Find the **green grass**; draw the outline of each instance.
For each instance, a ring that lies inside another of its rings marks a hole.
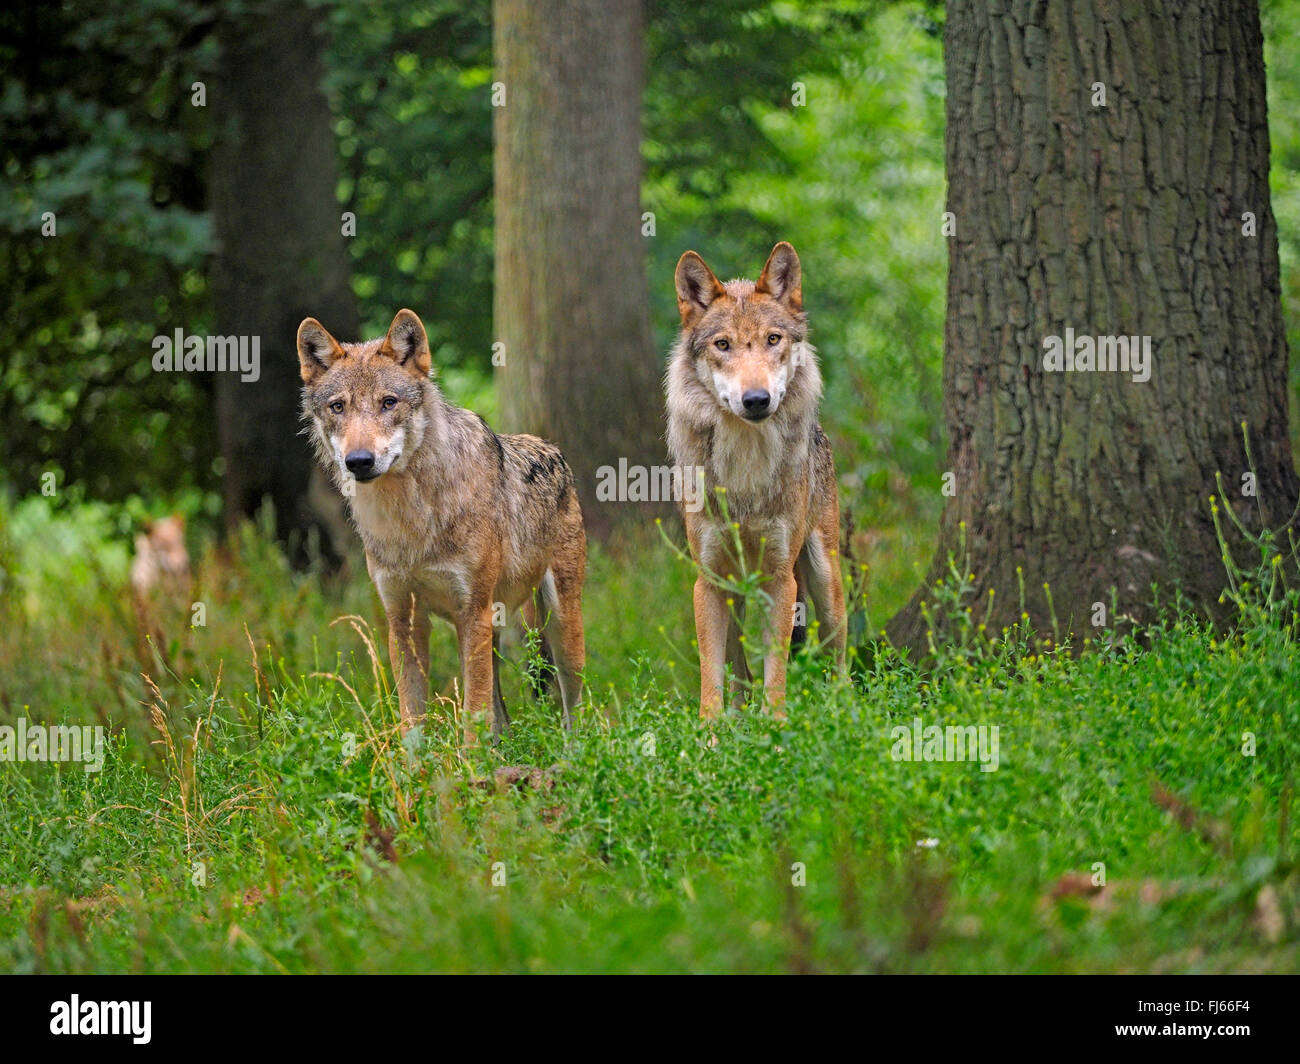
[[[383,623],[363,570],[342,581],[291,572],[255,529],[221,551],[207,549],[196,572],[208,625],[191,629],[188,611],[159,609],[163,653],[137,643],[136,625],[120,586],[124,557],[95,547],[96,526],[33,501],[2,511],[5,622],[0,633],[0,717],[113,726],[107,761],[97,775],[70,764],[0,764],[0,969],[19,972],[538,971],[1294,971],[1300,968],[1300,877],[1289,794],[1300,745],[1300,668],[1288,626],[1262,613],[1227,638],[1180,619],[1150,632],[1150,649],[1093,649],[1077,658],[1034,652],[947,655],[924,675],[884,652],[853,686],[826,677],[815,657],[794,663],[786,722],[752,710],[725,718],[713,746],[696,716],[690,570],[653,534],[593,551],[587,606],[592,700],[571,737],[561,734],[557,708],[521,695],[515,671],[506,677],[514,727],[499,749],[458,750],[447,703],[413,744],[400,741],[385,652],[374,662],[362,634],[383,642]],[[895,762],[891,727],[923,723],[998,726],[1000,764]],[[873,622],[906,596],[923,558],[925,531],[901,530],[880,541],[909,547],[868,587]],[[434,637],[434,690],[448,696],[455,662],[449,628]],[[76,565],[36,565],[60,534],[79,549]],[[1105,864],[1106,888],[1093,894],[1062,879]],[[535,766],[531,781],[496,784],[493,772],[507,766]],[[1255,756],[1243,755],[1243,732],[1255,735]]]

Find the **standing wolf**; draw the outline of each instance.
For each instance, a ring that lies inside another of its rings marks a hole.
[[[431,359],[425,328],[412,310],[399,310],[383,340],[340,344],[312,317],[301,322],[297,337],[304,413],[318,458],[345,496],[365,548],[367,564],[389,619],[389,648],[405,729],[422,719],[427,693],[431,612],[454,624],[459,644],[466,743],[475,742],[472,722],[492,704],[494,736],[508,724],[498,673],[498,623],[519,606],[532,611],[535,591],[540,592],[544,639],[556,665],[566,729],[580,698],[585,654],[581,600],[587,545],[571,471],[557,447],[531,435],[497,435],[478,415],[448,403],[430,377]]]
[[[740,638],[744,603],[731,612],[728,593],[707,577],[736,578],[742,571],[761,572],[770,603],[765,635],[764,685],[768,704],[780,715],[785,696],[787,652],[792,635],[803,636],[807,598],[812,597],[823,635],[843,668],[846,643],[845,605],[839,565],[839,521],[835,473],[830,445],[817,420],[822,384],[814,350],[806,341],[807,321],[802,305],[800,261],[790,243],[776,244],[757,282],[735,279],[723,285],[695,251],[687,251],[677,263],[675,279],[681,329],[666,376],[669,451],[677,467],[705,470],[705,497],[713,501],[721,487],[726,509],[714,502],[698,513],[683,511],[691,553],[702,569],[694,588],[694,607],[701,666],[701,717],[712,718],[721,712],[726,664],[739,684],[749,684],[750,674]],[[743,703],[743,689],[738,685],[735,700]]]

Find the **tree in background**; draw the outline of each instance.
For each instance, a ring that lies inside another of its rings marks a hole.
[[[625,461],[646,466],[663,462],[660,360],[654,347],[648,310],[644,239],[641,234],[641,110],[645,71],[641,0],[496,0],[493,7],[496,80],[505,97],[495,114],[495,322],[504,362],[498,370],[505,428],[539,434],[558,443],[574,469],[584,516],[597,533],[609,526],[618,509],[596,499],[597,468]]]
[[[1179,590],[1200,609],[1213,613],[1226,579],[1208,503],[1221,470],[1226,499],[1249,529],[1284,525],[1292,518],[1299,490],[1288,435],[1287,347],[1281,315],[1277,234],[1269,197],[1269,145],[1260,23],[1255,4],[1211,0],[1177,9],[1158,4],[1114,7],[1091,0],[998,10],[974,0],[951,0],[945,40],[948,104],[946,152],[952,222],[945,343],[944,389],[953,493],[946,503],[937,554],[925,585],[888,627],[891,640],[920,652],[927,647],[925,601],[952,558],[974,581],[979,615],[987,592],[996,590],[987,624],[996,630],[1020,619],[1019,578],[1023,575],[1025,610],[1038,631],[1088,632],[1097,602],[1143,620],[1150,617],[1151,585]],[[1046,337],[1068,339],[1067,328],[1077,335],[1151,337],[1150,380],[1138,383],[1133,372],[1045,371]],[[1254,470],[1241,442],[1246,423]]]
[[[249,383],[233,372],[216,374],[217,421],[224,465],[223,494],[227,526],[255,512],[267,498],[274,504],[278,535],[301,549],[304,536],[320,519],[307,495],[316,468],[299,428],[299,376],[293,345],[298,323],[308,315],[318,318],[339,336],[358,337],[359,323],[337,196],[337,156],[327,101],[322,91],[320,13],[298,0],[278,0],[246,14],[227,16],[218,26],[220,61],[212,96],[215,142],[210,161],[210,199],[218,248],[212,271],[217,335],[261,337],[260,379]],[[319,492],[320,505],[337,526],[338,518],[332,493]]]

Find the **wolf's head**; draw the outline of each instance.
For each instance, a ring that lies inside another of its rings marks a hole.
[[[675,284],[682,325],[681,344],[691,354],[699,380],[725,411],[749,422],[761,422],[778,411],[802,359],[810,356],[805,348],[806,322],[801,296],[801,269],[798,256],[790,244],[782,241],[773,248],[757,281],[735,280],[722,284],[694,250],[682,255],[676,267]]]
[[[340,483],[350,476],[366,484],[389,472],[400,471],[405,458],[414,453],[421,443],[427,422],[426,407],[437,392],[429,378],[431,363],[427,334],[418,316],[407,308],[397,313],[384,339],[340,344],[313,318],[306,318],[298,328],[297,345],[303,387],[303,414],[314,426],[314,441],[321,460],[333,468]]]

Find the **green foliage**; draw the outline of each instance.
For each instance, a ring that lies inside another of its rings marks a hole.
[[[367,335],[381,335],[399,306],[416,307],[424,317],[436,366],[489,366],[492,337],[492,144],[490,3],[436,0],[418,6],[368,2],[333,5],[329,13],[330,40],[325,87],[333,108],[340,159],[340,203],[357,218],[356,237],[350,240],[354,283]]]
[[[5,357],[0,363],[0,439],[5,449],[4,478],[11,487],[30,492],[43,471],[54,470],[96,498],[120,498],[136,487],[177,489],[212,477],[213,427],[197,413],[207,405],[205,381],[151,372],[151,339],[177,326],[198,330],[206,313],[205,257],[211,246],[199,163],[209,140],[199,110],[189,106],[189,83],[209,76],[212,49],[195,45],[211,17],[200,3],[148,1],[121,8],[74,2],[36,11],[12,6],[0,13],[0,61],[8,73],[0,105],[0,283],[7,295]],[[58,235],[42,235],[50,213]]]
[[[224,556],[203,552],[196,573],[209,624],[196,630],[160,605],[173,667],[116,662],[101,649],[131,642],[133,620],[116,607],[112,581],[77,592],[77,626],[56,606],[70,578],[60,570],[26,571],[29,589],[0,648],[1,701],[33,722],[109,725],[111,741],[100,773],[72,764],[6,764],[0,779],[0,963],[8,971],[1292,971],[1300,961],[1298,827],[1289,805],[1300,744],[1300,659],[1278,614],[1252,614],[1226,639],[1187,619],[1170,619],[1135,640],[1078,658],[1031,648],[1014,659],[954,652],[925,676],[881,652],[855,687],[824,677],[822,660],[801,655],[792,664],[787,721],[749,710],[723,718],[713,746],[696,713],[694,649],[688,645],[691,571],[657,538],[595,550],[587,601],[591,696],[572,736],[561,733],[557,706],[524,696],[516,669],[505,673],[514,726],[500,747],[461,752],[446,700],[415,741],[402,742],[374,593],[363,580],[332,586],[289,572],[276,548],[251,527]],[[896,760],[897,732],[923,726],[998,726],[998,770],[967,761]],[[74,533],[57,512],[6,520],[20,567],[41,541]],[[432,684],[446,695],[455,666],[449,629],[435,633]],[[95,556],[94,536],[78,530],[78,552]],[[1105,888],[1089,885],[1104,863]]]
[[[1294,356],[1300,348],[1300,6],[1290,0],[1268,0],[1261,6],[1269,103],[1269,132],[1271,144],[1270,198],[1276,221],[1282,280],[1282,297],[1290,351],[1291,423],[1293,449],[1300,451],[1300,420],[1295,416],[1300,407],[1300,360]]]

